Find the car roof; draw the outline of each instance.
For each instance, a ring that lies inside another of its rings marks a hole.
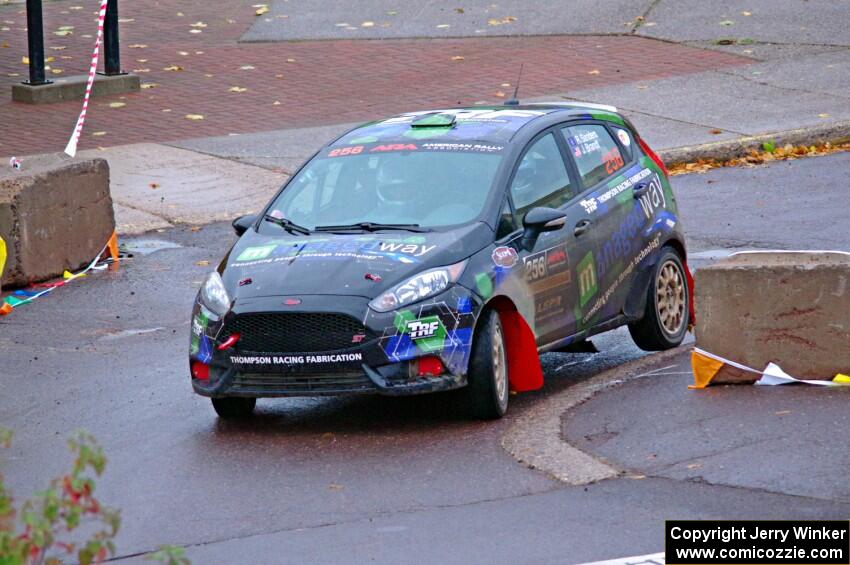
[[[459,142],[481,141],[508,144],[521,128],[537,120],[551,122],[542,118],[556,114],[558,118],[568,119],[572,117],[591,119],[601,119],[623,124],[624,120],[615,107],[579,102],[544,102],[519,105],[489,106],[480,106],[410,112],[367,123],[351,130],[327,145],[330,146],[346,146],[354,144],[409,142],[422,139]]]

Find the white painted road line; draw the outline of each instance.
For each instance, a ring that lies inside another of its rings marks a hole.
[[[665,555],[664,551],[659,553],[649,554],[637,556],[627,557],[582,564],[583,565],[665,565]]]

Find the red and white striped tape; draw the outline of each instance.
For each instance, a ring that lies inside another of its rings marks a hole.
[[[103,34],[105,14],[108,0],[101,0],[98,18],[98,31],[93,53],[91,64],[86,87],[82,109],[71,137],[65,149],[65,153],[72,157],[76,155],[77,146],[82,130],[86,115],[89,100],[98,64],[99,56],[99,50]]]

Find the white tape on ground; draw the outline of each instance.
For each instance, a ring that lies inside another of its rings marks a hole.
[[[582,564],[583,565],[665,565],[665,553],[663,552],[638,556],[619,558],[615,559]]]
[[[82,109],[71,137],[65,149],[65,153],[72,157],[76,154],[78,142],[81,134],[87,111],[88,104],[98,64],[99,56],[99,48],[102,40],[105,15],[108,0],[101,0],[98,21],[98,32],[93,52],[91,64],[84,97]]]

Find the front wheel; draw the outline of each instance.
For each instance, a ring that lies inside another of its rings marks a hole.
[[[212,405],[219,417],[223,419],[241,419],[246,418],[252,415],[256,404],[256,398],[227,397],[221,398],[211,398]]]
[[[671,247],[665,247],[655,266],[648,293],[644,315],[640,320],[629,324],[629,331],[636,345],[645,351],[658,351],[670,349],[679,345],[684,338],[687,329],[689,294],[686,276],[679,256]]]
[[[507,359],[505,340],[498,312],[490,310],[485,312],[473,340],[473,347],[469,365],[467,395],[470,412],[476,419],[498,419],[504,415],[508,407],[509,389]]]

